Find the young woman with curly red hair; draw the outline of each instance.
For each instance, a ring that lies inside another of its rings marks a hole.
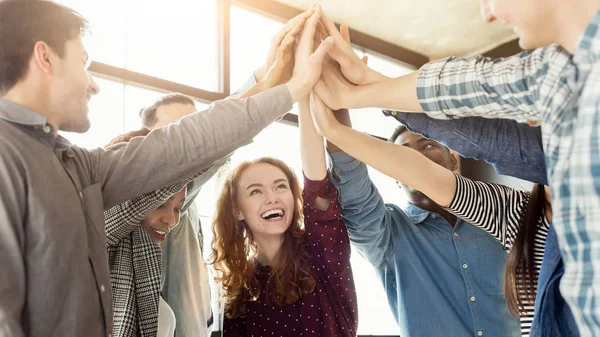
[[[230,173],[219,196],[214,224],[213,261],[218,281],[223,285],[225,301],[224,336],[356,336],[358,316],[356,297],[350,264],[350,245],[346,229],[342,221],[336,190],[328,178],[322,137],[316,133],[309,111],[309,97],[300,101],[301,152],[304,176],[303,191],[293,171],[282,161],[272,158],[262,158],[241,164]]]

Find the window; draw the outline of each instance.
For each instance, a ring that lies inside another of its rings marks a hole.
[[[139,117],[139,110],[152,104],[165,93],[160,92],[101,78],[94,78],[99,86],[101,93],[91,98],[89,105],[89,116],[91,123],[91,127],[89,131],[83,134],[63,132],[60,133],[72,142],[72,143],[85,148],[91,148],[102,147],[111,141],[115,137],[125,132],[135,130],[141,128],[141,121]],[[206,104],[196,101],[195,103],[198,110],[206,108]]]
[[[168,3],[154,1],[132,0],[108,0],[102,1],[80,0],[60,0],[61,3],[77,10],[91,23],[92,35],[87,40],[91,57],[95,61],[161,78],[210,91],[217,92],[220,88],[219,78],[217,8],[216,0],[189,1],[185,0],[173,0]]]
[[[272,20],[260,15],[232,5],[231,10],[231,44],[230,48],[231,66],[231,91],[233,92],[243,84],[253,72],[257,68],[261,66],[265,60],[267,55],[271,37],[280,29],[283,27],[283,23]]]

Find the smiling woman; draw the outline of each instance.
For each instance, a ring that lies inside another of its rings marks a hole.
[[[114,318],[113,337],[124,337],[146,335],[154,335],[159,337],[173,336],[176,323],[175,315],[161,295],[161,249],[158,244],[165,240],[168,234],[179,222],[180,212],[186,197],[185,185],[191,179],[188,179],[157,191],[148,193],[113,207],[105,212],[107,247],[111,280]],[[151,131],[147,129],[141,129],[123,134],[113,139],[106,147],[114,149],[135,138],[144,137]]]
[[[213,225],[213,262],[217,275],[216,279],[223,286],[225,302],[225,315],[222,334],[227,337],[248,336],[302,336],[309,335],[330,337],[344,336],[353,337],[357,334],[358,313],[357,300],[350,262],[350,244],[346,228],[342,221],[337,191],[329,179],[326,168],[323,138],[317,134],[310,116],[308,97],[304,97],[299,103],[300,145],[304,186],[302,190],[292,169],[281,160],[265,157],[241,163],[226,178],[217,203],[217,209]]]

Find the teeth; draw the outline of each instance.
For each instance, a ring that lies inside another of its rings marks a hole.
[[[262,218],[266,218],[271,215],[275,214],[281,216],[283,216],[283,212],[284,213],[282,209],[273,209],[266,212],[261,215]]]
[[[152,229],[153,231],[160,235],[164,235],[168,233],[166,232],[157,230],[153,228]]]

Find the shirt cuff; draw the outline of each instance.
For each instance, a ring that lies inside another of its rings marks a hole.
[[[307,195],[316,196],[326,199],[332,199],[336,194],[336,190],[329,178],[329,174],[325,178],[319,181],[311,180],[304,176],[304,185],[303,194]]]

